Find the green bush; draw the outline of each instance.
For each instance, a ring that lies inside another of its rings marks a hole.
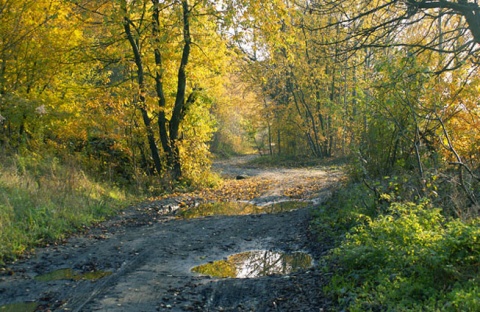
[[[329,260],[336,272],[327,290],[336,298],[341,305],[352,311],[386,310],[391,311],[442,311],[446,310],[457,311],[480,311],[480,218],[466,223],[456,219],[448,220],[442,216],[441,211],[424,202],[419,204],[407,203],[392,203],[384,214],[354,226],[343,242],[331,254]]]

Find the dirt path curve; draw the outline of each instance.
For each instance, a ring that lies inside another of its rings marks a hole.
[[[271,250],[289,252],[302,251],[310,253],[316,261],[327,248],[311,241],[308,231],[309,208],[284,213],[237,216],[215,216],[187,220],[175,218],[173,209],[186,198],[164,198],[133,207],[120,216],[102,224],[83,235],[71,238],[62,245],[42,248],[31,258],[15,263],[0,275],[0,311],[28,311],[25,307],[7,305],[14,303],[33,303],[29,311],[126,311],[130,312],[147,311],[321,311],[330,305],[322,296],[321,287],[325,280],[322,272],[313,268],[282,276],[276,275],[245,279],[219,279],[192,273],[190,268],[204,263],[225,258],[232,254],[252,250]],[[245,157],[227,162],[217,162],[214,168],[226,176],[234,177],[241,174],[248,178],[241,180],[232,180],[236,188],[249,187],[256,181],[256,197],[247,199],[253,203],[262,203],[290,198],[323,201],[342,174],[338,171],[322,168],[294,169],[263,169],[246,166]],[[38,280],[40,275],[61,269],[69,269],[78,274],[64,279]],[[79,276],[89,272],[108,272],[107,276],[94,280]]]

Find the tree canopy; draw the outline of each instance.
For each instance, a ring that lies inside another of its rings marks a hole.
[[[53,153],[60,157],[72,157],[103,176],[120,177],[127,183],[155,175],[168,186],[172,180],[193,183],[208,182],[211,153],[256,151],[262,154],[326,158],[355,155],[365,176],[388,175],[401,169],[416,173],[418,193],[426,194],[425,181],[438,176],[439,169],[456,172],[450,176],[472,206],[477,204],[479,159],[478,86],[479,4],[475,1],[433,1],[395,0],[377,1],[279,0],[264,2],[244,0],[215,2],[206,0],[126,1],[81,0],[77,1],[6,1],[0,3],[0,143],[4,151],[11,153]]]

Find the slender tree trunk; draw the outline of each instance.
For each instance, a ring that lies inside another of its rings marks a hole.
[[[139,92],[138,107],[141,112],[143,121],[146,128],[148,142],[154,164],[157,174],[161,173],[162,169],[159,153],[151,123],[151,120],[146,109],[145,88],[145,81],[144,83],[145,76],[141,54],[139,50],[138,45],[133,36],[130,26],[131,21],[129,19],[127,15],[126,3],[122,0],[122,7],[124,15],[124,30],[133,52],[134,56],[135,63],[137,68],[137,81],[139,88]]]
[[[277,154],[280,155],[282,154],[281,143],[281,133],[280,129],[277,129]]]
[[[4,95],[6,91],[5,92],[6,76],[5,74],[6,70],[6,56],[5,58],[3,54],[0,56],[2,60],[0,66],[0,95]]]
[[[186,95],[186,87],[187,83],[186,70],[189,60],[192,41],[190,31],[190,16],[188,0],[181,0],[182,7],[183,23],[183,37],[184,41],[182,57],[180,62],[180,66],[178,72],[178,80],[176,97],[172,115],[169,125],[169,135],[171,151],[168,157],[168,163],[174,179],[180,178],[182,174],[181,162],[179,152],[178,142],[180,125],[184,118],[186,110],[186,103],[185,99]]]
[[[331,156],[331,152],[332,136],[331,131],[332,133],[332,120],[330,114],[326,119],[326,130],[324,134],[324,145],[323,143],[324,154],[327,156]],[[334,63],[333,67],[332,65],[331,80],[330,93],[329,98],[331,105],[333,105],[336,99],[335,95],[336,95],[335,89],[336,91],[336,70],[335,65],[337,61],[335,58]]]
[[[147,134],[147,138],[148,142],[155,168],[156,172],[160,173],[162,168],[158,149],[156,145],[154,133],[151,124],[151,120],[146,109],[145,88],[145,84],[144,79],[145,75],[140,51],[132,33],[130,26],[131,21],[129,19],[127,15],[126,3],[123,0],[122,7],[124,11],[124,29],[133,52],[134,56],[135,63],[137,67],[137,81],[139,88],[139,103],[138,107],[141,112],[143,121],[146,128]]]
[[[318,136],[315,120],[303,96],[303,91],[299,90],[300,96],[298,96],[295,89],[300,89],[296,82],[296,78],[292,70],[290,70],[286,88],[291,95],[293,99],[298,113],[302,118],[302,120],[307,129],[303,129],[311,150],[313,154],[317,157],[323,157],[319,147],[316,143]],[[310,129],[314,132],[315,139],[313,139],[311,134]],[[305,117],[306,118],[302,117],[303,113],[301,107],[304,109]],[[307,125],[311,124],[311,128]],[[302,106],[299,106],[301,102]]]
[[[272,139],[271,126],[271,121],[270,114],[268,111],[268,105],[265,95],[263,99],[264,105],[264,107],[267,111],[266,117],[267,119],[267,125],[268,137],[269,151],[269,155],[272,156],[273,156],[273,148],[272,143],[273,143]]]
[[[153,5],[152,22],[152,35],[154,39],[155,44],[154,53],[156,69],[155,70],[155,84],[156,92],[158,100],[158,105],[159,109],[158,118],[157,122],[159,127],[159,135],[163,151],[168,155],[172,154],[171,153],[171,146],[169,140],[167,125],[167,119],[165,111],[166,107],[166,99],[163,86],[163,68],[162,57],[160,51],[160,30],[159,32],[160,23],[159,18],[160,14],[159,1],[152,0]]]

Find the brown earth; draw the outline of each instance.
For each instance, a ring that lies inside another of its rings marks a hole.
[[[313,238],[309,231],[310,209],[327,198],[342,176],[340,171],[324,167],[313,167],[296,169],[274,168],[265,169],[247,165],[248,156],[214,163],[214,168],[226,178],[225,184],[218,189],[154,199],[128,209],[118,216],[82,234],[71,238],[62,244],[38,249],[34,256],[10,265],[0,276],[0,311],[28,311],[25,307],[7,305],[14,303],[31,303],[37,307],[31,311],[303,311],[321,311],[334,309],[321,290],[329,276],[315,266],[329,247]],[[271,275],[246,279],[234,278],[222,279],[192,273],[190,268],[204,263],[226,258],[230,255],[251,250],[271,250],[289,253],[299,251],[310,253],[314,260],[314,267],[285,275]],[[199,217],[194,219],[180,219],[176,217],[178,209],[188,209],[206,201],[242,201],[260,205],[292,199],[311,202],[307,208],[274,214]],[[37,277],[60,269],[71,269],[76,275],[57,280],[41,281]],[[88,272],[99,273],[98,279],[81,277]]]

